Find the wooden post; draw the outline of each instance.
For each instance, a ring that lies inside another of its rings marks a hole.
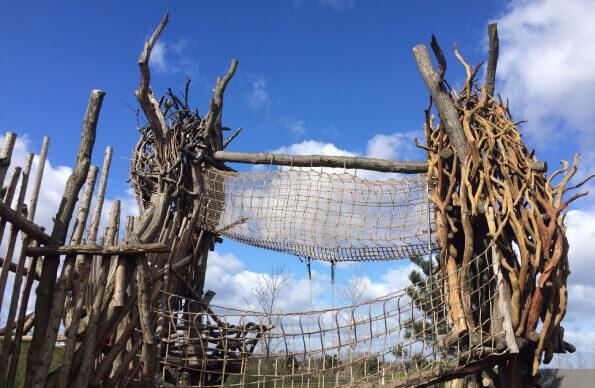
[[[19,299],[25,261],[25,250],[30,242],[30,238],[26,235],[23,236],[21,251],[16,266],[13,287],[9,309],[6,322],[7,328],[13,324]],[[11,331],[7,330],[5,334],[2,349],[2,354],[0,357],[0,381],[4,381],[8,360],[11,350]],[[19,199],[21,210],[27,188],[30,171],[33,159],[33,154],[30,154],[27,160],[23,174],[23,179]],[[2,268],[2,275],[10,266],[10,259],[7,254],[6,259]],[[39,191],[39,187],[34,187],[31,202],[34,203],[37,201],[37,195]],[[0,299],[2,301],[5,285],[1,284]],[[34,215],[35,209],[31,209],[33,213],[28,213],[28,219],[32,221]],[[18,204],[17,209],[19,208]]]
[[[80,387],[84,387],[88,386],[90,375],[95,357],[95,351],[99,322],[106,284],[109,271],[110,256],[104,256],[101,265],[100,275],[96,286],[93,304],[89,313],[89,318],[81,348],[82,352],[80,369],[75,377],[73,386]],[[120,207],[120,200],[115,200],[112,204],[109,226],[104,241],[105,244],[112,244],[115,237],[119,229]]]
[[[66,288],[68,283],[72,283],[72,299],[74,307],[70,324],[66,329],[67,338],[64,350],[63,362],[58,383],[58,388],[63,388],[67,387],[72,357],[75,347],[78,329],[78,325],[82,309],[77,309],[76,306],[83,303],[80,293],[81,284],[79,271],[74,267],[76,255],[71,254],[66,256],[63,268],[63,275],[57,285],[55,293],[54,302],[55,306],[64,305],[66,294]],[[72,239],[72,244],[80,244],[88,217],[91,199],[93,192],[98,170],[97,166],[91,166],[88,175],[78,213],[76,227]],[[61,309],[55,309],[61,314],[50,317],[55,321],[50,321],[51,328],[59,326],[62,313]]]
[[[28,355],[26,378],[26,387],[44,387],[54,346],[53,336],[46,325],[52,308],[53,292],[56,280],[59,261],[59,256],[48,256],[43,261],[41,277],[37,289],[36,310],[33,339]],[[66,237],[76,202],[78,198],[78,194],[86,179],[91,160],[92,151],[94,145],[99,114],[105,92],[98,90],[93,90],[91,95],[83,123],[83,129],[75,169],[67,181],[63,197],[58,211],[54,220],[55,224],[51,236],[54,241],[64,242]],[[55,306],[55,308],[63,309],[63,306]]]
[[[16,140],[17,136],[14,132],[7,132],[5,136],[3,148],[0,152],[0,187],[3,186],[5,177],[11,162],[12,154]]]
[[[9,270],[9,263],[11,263],[19,231],[13,224],[11,224],[9,237],[8,246],[5,258],[5,263],[0,272],[0,301],[3,300],[5,288]],[[17,214],[22,214],[25,196],[27,189],[30,172],[33,159],[33,154],[29,154],[27,158],[26,164],[23,170],[21,186],[19,191],[19,195],[17,199],[16,210]],[[0,306],[0,311],[2,310],[2,306]],[[4,377],[1,374],[0,377]]]
[[[27,276],[21,300],[15,333],[15,341],[13,347],[13,354],[20,354],[21,339],[22,335],[28,332],[30,328],[26,329],[26,316],[28,303],[33,282],[36,276],[37,258],[32,258],[29,263]],[[49,144],[49,137],[44,137],[43,141],[37,169],[37,173],[34,184],[29,205],[29,217],[30,221],[34,221],[41,184],[43,177]],[[19,357],[11,357],[10,367],[7,382],[7,386],[13,386],[15,380]],[[37,241],[33,241],[32,246],[37,245]],[[33,324],[34,316],[31,320],[31,325]]]

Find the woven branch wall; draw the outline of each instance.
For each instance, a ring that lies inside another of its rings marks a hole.
[[[429,241],[428,227],[435,230],[433,210],[427,199],[425,175],[379,181],[366,180],[348,173],[330,173],[306,169],[275,170],[260,172],[226,172],[210,169],[206,177],[206,192],[202,199],[201,226],[205,229],[246,244],[318,260],[335,261],[394,260],[427,254]],[[432,242],[432,250],[437,249],[436,242]]]

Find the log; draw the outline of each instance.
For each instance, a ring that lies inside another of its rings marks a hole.
[[[170,248],[165,245],[157,243],[151,243],[147,244],[136,244],[120,245],[100,246],[78,245],[61,246],[39,247],[33,247],[27,248],[27,256],[35,257],[51,255],[69,255],[73,254],[105,256],[132,256],[140,254],[157,253],[170,253]]]
[[[346,156],[304,155],[293,155],[262,153],[248,153],[221,151],[215,151],[212,156],[217,162],[229,162],[249,164],[266,164],[280,166],[307,167],[327,167],[368,170],[373,171],[412,174],[426,173],[428,169],[428,161],[399,161],[373,158]],[[538,172],[543,172],[547,171],[547,164],[544,162],[536,162],[532,169]]]

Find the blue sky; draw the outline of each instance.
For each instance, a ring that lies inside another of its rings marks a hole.
[[[434,32],[446,53],[449,66],[446,78],[454,85],[460,84],[464,69],[453,60],[452,47],[456,42],[468,63],[477,63],[486,57],[486,25],[498,19],[501,37],[501,63],[497,90],[510,99],[514,117],[530,119],[525,126],[526,141],[537,149],[537,155],[554,167],[560,159],[571,159],[573,151],[582,150],[586,171],[594,172],[592,96],[595,91],[595,54],[585,53],[581,45],[595,38],[592,1],[430,1],[282,0],[278,1],[76,2],[6,2],[2,7],[0,43],[0,133],[10,130],[26,136],[23,148],[38,153],[43,135],[51,135],[49,162],[54,166],[72,166],[78,144],[81,122],[91,88],[106,90],[93,162],[100,165],[104,147],[114,145],[114,157],[108,197],[127,197],[128,159],[137,137],[134,114],[126,104],[137,107],[133,92],[138,84],[137,59],[144,41],[167,11],[171,17],[152,62],[152,84],[156,94],[163,94],[168,86],[180,91],[187,76],[192,77],[191,103],[205,113],[215,78],[225,72],[232,57],[239,58],[239,68],[225,95],[224,125],[245,130],[228,149],[240,151],[283,151],[307,153],[351,153],[400,159],[421,159],[423,154],[414,149],[412,138],[421,126],[428,96],[410,51],[417,43],[427,43]],[[589,239],[594,237],[595,213],[590,199],[580,204],[568,221],[574,225],[576,264],[581,270],[575,284],[581,305],[576,303],[575,336],[588,336],[595,345],[594,318],[585,313],[594,307],[595,288],[583,272],[595,268],[589,261]],[[213,265],[227,265],[232,270],[225,281],[249,285],[252,274],[267,270],[272,261],[284,262],[294,275],[293,287],[304,287],[305,269],[297,259],[225,242],[219,249]],[[345,282],[355,274],[367,276],[370,296],[404,282],[410,263],[390,263],[340,268],[338,281]],[[328,295],[328,265],[315,265],[319,302],[324,304]],[[236,288],[229,299],[240,303]],[[65,174],[56,173],[56,183]]]

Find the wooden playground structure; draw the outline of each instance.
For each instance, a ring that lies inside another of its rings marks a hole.
[[[426,163],[337,156],[299,156],[225,151],[240,130],[224,139],[223,112],[224,93],[239,64],[234,58],[227,73],[217,79],[208,112],[202,116],[189,105],[188,86],[180,96],[171,91],[157,99],[150,86],[149,57],[168,20],[166,15],[145,45],[139,60],[140,84],[135,94],[148,123],[139,129],[139,140],[131,156],[130,177],[141,215],[121,219],[121,202],[114,200],[105,230],[99,230],[113,149],[107,148],[102,169],[90,164],[104,92],[92,91],[85,116],[78,153],[51,230],[45,230],[34,222],[50,139],[44,138],[37,171],[32,171],[32,153],[22,167],[10,163],[16,135],[7,133],[0,158],[0,180],[4,186],[0,208],[0,234],[5,251],[0,274],[0,293],[8,297],[6,326],[1,329],[0,386],[14,386],[17,369],[26,368],[26,387],[149,386],[252,386],[256,387],[333,386],[425,386],[465,376],[487,376],[499,387],[533,387],[541,362],[549,363],[554,353],[573,352],[575,347],[564,341],[563,320],[567,307],[568,248],[564,218],[570,203],[587,193],[572,193],[591,178],[572,184],[579,158],[546,176],[547,166],[525,145],[507,104],[494,93],[498,51],[497,26],[489,25],[490,47],[485,81],[477,79],[481,65],[468,65],[457,48],[454,52],[467,76],[462,90],[453,90],[444,79],[446,59],[434,36],[430,44],[438,66],[433,65],[427,46],[417,45],[412,52],[431,98],[425,113],[424,142],[416,144],[428,155]],[[267,313],[220,306],[213,301],[215,294],[204,289],[208,254],[224,238],[309,259],[332,262],[429,258],[430,274],[413,286],[357,305],[292,313]],[[350,168],[402,174],[395,178],[373,181],[354,176]],[[229,167],[226,162],[285,166],[277,170],[241,172]],[[49,368],[57,343],[64,348],[58,368]],[[24,338],[31,340],[25,365],[18,365]],[[35,309],[29,313],[26,306],[35,294]],[[6,286],[9,273],[15,278],[12,288]]]

